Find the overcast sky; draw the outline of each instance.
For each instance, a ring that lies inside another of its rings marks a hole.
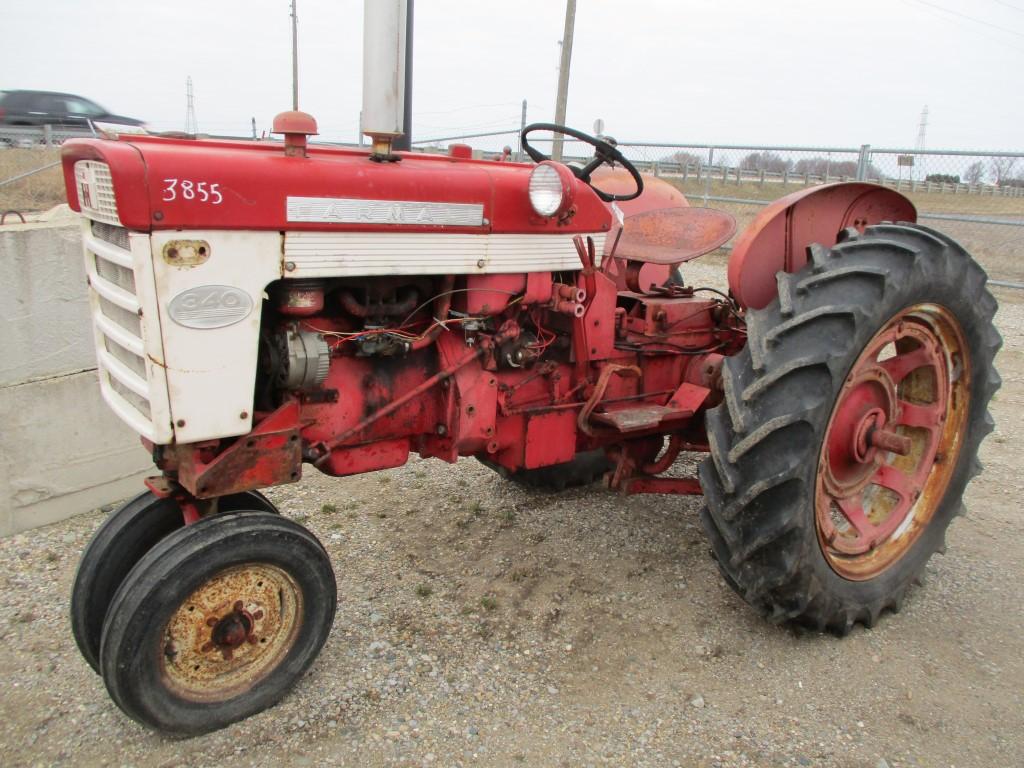
[[[578,0],[567,122],[589,132],[596,117],[604,118],[606,132],[623,141],[915,146],[922,106],[930,106],[927,146],[935,148],[1024,149],[1024,0],[718,0]],[[179,0],[163,3],[123,0],[5,0],[0,29],[0,88],[60,89],[92,98],[113,112],[141,118],[160,130],[184,128],[186,77],[192,75],[199,130],[211,133],[245,135],[254,116],[260,130],[291,103],[289,0]],[[531,121],[553,120],[559,49],[565,10],[564,0],[417,0],[415,8],[414,139],[517,127],[523,98]],[[326,139],[355,141],[361,96],[362,0],[298,0],[301,108],[314,114]]]

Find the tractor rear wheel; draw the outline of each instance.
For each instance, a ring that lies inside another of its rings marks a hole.
[[[963,508],[961,498],[968,480],[979,471],[978,446],[993,424],[985,408],[1000,382],[992,361],[1002,341],[992,323],[997,304],[986,288],[986,274],[958,244],[938,232],[910,224],[870,226],[862,236],[850,229],[833,249],[812,246],[810,263],[797,274],[778,274],[779,297],[768,307],[748,314],[748,346],[723,366],[724,402],[706,416],[711,455],[699,470],[707,504],[700,515],[720,568],[728,583],[763,615],[845,635],[857,621],[872,626],[884,609],[899,610],[906,591],[934,552],[943,551],[946,528]]]
[[[217,514],[172,532],[144,556],[119,587],[104,622],[100,659],[103,679],[114,702],[133,719],[164,732],[192,735],[215,730],[273,706],[312,665],[329,634],[336,607],[336,584],[329,557],[314,535],[295,522],[275,514],[255,511]]]
[[[604,474],[611,469],[611,463],[603,450],[581,452],[568,462],[534,469],[525,469],[514,472],[486,459],[479,459],[480,462],[506,479],[518,485],[538,490],[557,492],[567,489],[589,485],[601,479]]]
[[[122,505],[101,524],[84,550],[75,577],[70,600],[70,619],[73,636],[82,655],[95,672],[99,672],[99,657],[102,627],[110,602],[121,583],[142,556],[166,536],[184,525],[182,511],[173,499],[160,499],[147,490]],[[276,512],[275,507],[260,493],[252,491],[222,497],[218,501],[218,511],[227,512],[248,509]]]

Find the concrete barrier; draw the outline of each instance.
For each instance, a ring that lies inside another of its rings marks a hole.
[[[93,345],[77,219],[65,209],[50,216],[49,221],[0,227],[0,265],[4,276],[0,284],[0,436],[0,536],[60,520],[131,495],[141,489],[141,479],[152,470],[151,461],[135,434],[114,417],[101,399],[96,378]]]

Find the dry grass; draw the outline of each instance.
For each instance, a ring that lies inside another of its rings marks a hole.
[[[60,166],[56,166],[14,182],[0,187],[0,211],[16,210],[24,213],[47,210],[58,204],[65,202],[65,190]],[[47,165],[59,160],[59,148],[26,148],[24,149],[0,149],[0,182],[18,175]]]
[[[1024,221],[1024,198],[981,195],[927,193],[922,191],[911,193],[904,190],[904,194],[913,202],[922,216],[921,223],[944,232],[956,240],[981,263],[992,278],[1024,282],[1024,257],[1020,245],[1024,232],[1021,227],[928,219],[924,213],[985,216],[1009,220]],[[804,188],[802,184],[789,184],[745,182],[737,184],[731,180],[725,183],[714,179],[708,188],[705,182],[691,179],[684,183],[679,179],[666,178],[684,192],[692,205],[700,206],[706,188],[708,196],[770,201]],[[763,208],[759,205],[731,203],[710,200],[707,205],[727,211],[736,218],[738,232],[742,232]]]
[[[930,193],[922,191],[912,192],[904,189],[900,192],[908,197],[921,212],[994,216],[1001,218],[1024,218],[1024,197],[1008,197],[973,194],[940,194],[937,190]],[[805,188],[802,182],[786,184],[766,182],[763,186],[756,182],[746,181],[738,184],[731,180],[724,183],[720,180],[713,180],[709,187],[705,182],[690,178],[685,183],[678,179],[669,177],[665,179],[679,188],[693,204],[698,205],[707,188],[709,196],[769,201],[777,199],[785,195]]]

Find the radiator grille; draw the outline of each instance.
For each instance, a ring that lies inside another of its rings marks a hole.
[[[143,357],[131,351],[117,342],[106,336],[103,339],[105,349],[114,357],[129,368],[139,376],[141,380],[146,380],[147,375],[145,361]]]
[[[123,227],[115,226],[96,221],[90,222],[92,233],[98,238],[118,247],[126,251],[130,250],[129,231]]]
[[[109,319],[141,340],[141,321],[137,313],[116,304],[106,297],[99,295],[98,301],[102,315]]]
[[[135,239],[123,228],[101,221],[90,220],[83,229],[86,265],[88,270],[99,377],[104,398],[117,415],[143,436],[161,443],[170,442],[169,406],[161,370],[150,363],[150,358],[157,359],[162,355],[158,328],[148,327],[146,315],[157,317],[156,306],[143,308],[144,301],[138,287],[146,285],[148,254],[148,238],[141,234]],[[103,199],[90,192],[94,205],[104,205]],[[132,253],[135,244],[147,251],[144,255]],[[76,177],[80,170],[76,163]]]
[[[105,374],[110,387],[119,396],[126,401],[143,416],[148,420],[151,420],[151,410],[149,401],[129,388],[108,371]]]
[[[115,263],[98,255],[94,255],[96,270],[98,275],[102,278],[116,285],[129,293],[134,295],[136,292],[135,280],[133,270]]]

